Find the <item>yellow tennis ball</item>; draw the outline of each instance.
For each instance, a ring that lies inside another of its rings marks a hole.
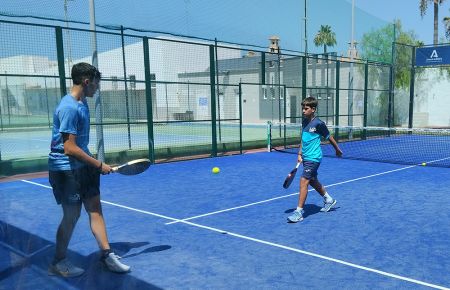
[[[422,166],[426,166],[426,163],[424,162],[423,161]]]
[[[220,169],[218,167],[214,167],[212,170],[213,173],[216,174],[220,172]]]

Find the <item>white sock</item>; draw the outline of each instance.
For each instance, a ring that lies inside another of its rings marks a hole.
[[[303,208],[299,207],[296,208],[297,211],[302,212],[303,210]]]
[[[328,203],[332,201],[333,199],[326,191],[323,197],[325,201],[326,202]]]

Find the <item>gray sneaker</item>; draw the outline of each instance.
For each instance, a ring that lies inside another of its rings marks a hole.
[[[337,202],[336,199],[333,199],[332,201],[328,203],[329,202],[324,202],[324,206],[319,210],[322,212],[328,212],[331,208],[335,206]]]
[[[110,253],[109,253],[107,257],[103,259],[103,261],[104,263],[111,272],[121,273],[125,273],[129,271],[130,271],[130,266],[124,264],[119,261],[120,258],[121,260],[121,257],[112,252]]]
[[[58,275],[64,277],[74,277],[82,275],[84,272],[84,270],[71,264],[67,259],[63,259],[56,264],[55,265],[51,264],[50,265],[48,269],[48,274],[51,275]]]
[[[288,220],[288,222],[295,223],[303,220],[304,219],[303,216],[303,211],[301,211],[295,210],[292,215],[291,215],[287,218]]]

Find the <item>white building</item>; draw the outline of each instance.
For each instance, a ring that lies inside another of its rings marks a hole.
[[[150,67],[154,90],[152,90],[153,104],[156,115],[163,119],[171,118],[174,113],[185,113],[186,109],[180,107],[179,74],[203,71],[209,71],[210,62],[209,51],[209,44],[205,42],[186,43],[184,39],[172,37],[149,39]],[[143,43],[139,41],[125,46],[124,50],[120,47],[107,51],[98,54],[98,67],[102,74],[101,91],[116,91],[116,95],[125,94],[125,87],[124,78],[128,80],[126,93],[135,92],[143,92],[145,88],[145,73]],[[29,114],[28,110],[26,88],[44,88],[53,87],[52,94],[58,94],[59,80],[40,77],[15,77],[0,77],[0,98],[2,107],[10,105],[9,99],[14,99],[17,103],[14,113],[19,114]],[[2,73],[15,75],[58,76],[58,63],[46,57],[27,55],[21,55],[0,59],[0,66]],[[217,52],[217,58],[239,58],[241,53],[237,45],[228,49],[218,47]],[[71,63],[85,62],[92,63],[92,55],[74,60]],[[68,62],[66,59],[65,64],[66,77],[70,78],[70,67],[67,67]],[[134,105],[145,107],[145,99]],[[69,79],[66,83],[68,89],[71,84]],[[123,61],[123,55],[125,55],[125,67]],[[211,82],[208,78],[205,83]]]

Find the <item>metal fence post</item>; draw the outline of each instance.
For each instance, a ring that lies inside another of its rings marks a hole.
[[[410,74],[410,91],[409,110],[409,115],[408,128],[412,128],[413,126],[413,115],[414,99],[414,95],[415,75],[415,58],[416,46],[412,47],[411,67]]]
[[[148,41],[148,37],[143,37],[143,47],[144,59],[145,81],[145,94],[146,98],[147,120],[148,142],[149,154],[149,158],[153,164],[155,162],[155,158],[154,151],[155,150],[154,143],[153,119],[152,93],[151,82],[150,57],[150,53]]]
[[[211,108],[211,115],[212,137],[212,149],[211,156],[215,157],[216,155],[217,157],[217,143],[216,120],[216,93],[215,86],[216,88],[215,79],[215,46],[213,45],[209,45],[210,67],[210,86]]]
[[[239,130],[240,154],[242,154],[243,150],[243,139],[242,122],[242,85],[243,84],[239,83]]]
[[[60,84],[60,93],[61,97],[65,96],[67,93],[66,82],[65,73],[64,56],[63,39],[62,32],[62,28],[58,26],[59,27],[55,27],[56,42],[57,56],[58,65],[58,69]]]
[[[364,101],[363,99],[364,104],[363,111],[363,127],[366,127],[367,125],[367,115],[368,97],[368,80],[369,68],[368,61],[366,61],[364,69],[364,96],[363,94]]]
[[[389,70],[390,75],[389,82],[389,86],[388,105],[388,123],[387,121],[388,128],[391,128],[393,125],[393,118],[392,105],[394,93],[394,75],[393,77],[394,71],[393,64],[391,64]]]
[[[367,132],[365,128],[367,125],[367,117],[368,97],[368,82],[369,66],[368,61],[366,61],[364,69],[364,96],[363,105],[364,103],[363,110],[363,125],[364,129],[363,130],[363,134],[362,139],[365,140]]]
[[[125,50],[124,31],[123,26],[121,26],[121,37],[122,53],[123,69],[124,79],[125,97],[126,117],[127,123],[128,143],[128,148],[131,149],[131,135],[130,120],[129,103],[129,99],[127,81],[126,59],[125,54]]]
[[[302,68],[302,99],[303,101],[306,97],[307,93],[306,87],[307,85],[307,63],[308,59],[307,56],[305,56],[303,57]]]
[[[266,54],[267,53],[263,52],[261,54],[261,74],[260,81],[262,85],[265,85],[266,83]]]
[[[338,60],[336,61],[335,88],[335,110],[334,115],[335,113],[335,119],[334,124],[336,127],[339,126],[339,112],[340,108],[339,105],[340,101],[339,97],[340,95],[340,61]],[[337,127],[334,134],[334,138],[335,138],[337,142],[339,138],[339,131]]]

